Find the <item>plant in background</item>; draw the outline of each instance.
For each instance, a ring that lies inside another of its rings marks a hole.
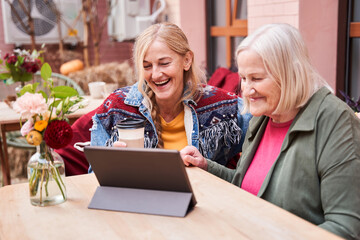
[[[12,54],[6,53],[3,59],[0,59],[0,64],[3,64],[0,69],[0,79],[5,81],[4,82],[9,85],[20,81],[22,87],[27,82],[33,79],[33,74],[37,72],[41,67],[44,59],[40,56],[43,52],[42,50],[38,51],[35,50],[31,53],[26,50],[15,49]]]
[[[68,86],[55,86],[51,78],[52,70],[48,63],[44,63],[41,69],[41,75],[43,82],[42,87],[39,88],[40,83],[36,82],[32,84],[28,84],[22,88],[16,101],[13,106],[14,110],[21,114],[20,124],[24,118],[26,121],[21,127],[21,133],[26,139],[28,143],[37,147],[37,152],[32,158],[36,155],[36,161],[32,162],[31,158],[28,167],[28,173],[30,192],[30,197],[38,197],[40,201],[32,204],[36,205],[42,205],[49,195],[48,186],[50,180],[54,180],[58,191],[59,189],[64,202],[66,199],[65,186],[60,174],[59,167],[61,167],[57,161],[56,153],[51,149],[58,149],[64,147],[71,142],[73,134],[67,115],[82,107],[81,103],[82,99],[76,90]],[[62,169],[64,167],[62,161]]]
[[[346,94],[342,91],[340,89],[340,93],[341,93],[345,100],[345,101],[350,108],[355,112],[356,116],[360,118],[360,98],[356,101],[352,98]]]

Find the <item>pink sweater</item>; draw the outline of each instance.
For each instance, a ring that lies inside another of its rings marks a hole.
[[[283,123],[275,123],[270,119],[266,127],[264,134],[262,138],[252,161],[245,175],[241,185],[241,188],[255,195],[257,195],[266,176],[272,166],[276,160],[280,152],[283,141],[290,126],[293,120]]]

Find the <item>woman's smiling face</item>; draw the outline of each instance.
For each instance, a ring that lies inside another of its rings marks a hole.
[[[264,65],[261,57],[257,53],[252,50],[245,50],[239,54],[237,58],[238,69],[241,80],[241,85],[242,93],[243,97],[247,99],[249,103],[249,110],[252,115],[257,116],[265,115],[277,120],[279,116],[272,114],[277,107],[280,99],[280,88],[267,72]]]
[[[184,70],[188,70],[191,64],[189,64],[189,54],[182,56],[171,50],[165,43],[160,40],[155,40],[148,49],[144,57],[143,63],[144,73],[144,77],[149,86],[155,94],[157,102],[160,102],[168,104],[175,104],[182,96],[184,85]]]

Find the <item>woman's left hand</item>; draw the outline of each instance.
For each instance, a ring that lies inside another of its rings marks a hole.
[[[181,150],[180,153],[181,156],[183,161],[186,166],[190,166],[191,165],[199,167],[205,170],[207,170],[207,162],[206,160],[201,154],[196,147],[192,146],[187,146]]]

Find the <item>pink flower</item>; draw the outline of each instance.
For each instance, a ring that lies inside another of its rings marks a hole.
[[[33,125],[34,125],[32,118],[30,118],[22,127],[20,131],[22,136],[26,136],[30,131],[34,129]]]
[[[25,94],[18,98],[17,99],[14,104],[13,107],[16,112],[20,113],[23,118],[29,119],[33,116],[37,114],[41,114],[46,112],[48,109],[48,107],[45,100],[41,94],[37,93],[33,94],[33,93],[26,92]]]

